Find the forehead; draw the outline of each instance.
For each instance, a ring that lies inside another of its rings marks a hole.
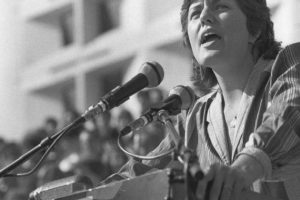
[[[221,3],[227,3],[231,5],[235,5],[238,6],[237,0],[190,0],[190,4],[188,9],[190,10],[191,9],[195,9],[199,7],[201,7],[206,4],[207,5],[215,5],[220,2]],[[246,0],[242,0],[244,1]]]
[[[191,0],[191,4],[196,3],[205,3],[203,2],[210,3],[216,3],[222,1],[227,2],[231,2],[236,0]]]

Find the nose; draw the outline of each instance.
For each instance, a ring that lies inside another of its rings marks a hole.
[[[204,6],[203,10],[202,11],[200,16],[201,26],[212,24],[214,21],[214,16],[211,9],[207,6]]]

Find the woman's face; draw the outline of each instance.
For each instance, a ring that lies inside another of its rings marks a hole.
[[[234,0],[198,0],[191,4],[188,15],[188,34],[194,56],[201,66],[211,67],[214,70],[229,69],[226,67],[232,67],[241,65],[243,61],[247,59],[247,57],[252,57],[250,43],[253,43],[254,39],[247,30],[246,17]]]

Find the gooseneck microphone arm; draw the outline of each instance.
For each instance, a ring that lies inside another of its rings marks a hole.
[[[37,170],[40,166],[42,162],[50,152],[56,143],[67,133],[74,128],[75,128],[86,121],[121,104],[127,100],[128,100],[131,95],[146,87],[155,87],[159,85],[163,79],[164,75],[163,69],[159,63],[153,61],[144,63],[141,68],[140,73],[138,74],[125,84],[123,86],[119,86],[107,94],[95,105],[90,107],[87,111],[74,121],[59,132],[50,137],[47,137],[40,142],[40,143],[13,162],[7,166],[0,170],[0,178],[5,177],[14,177],[27,176],[31,174]],[[27,172],[18,174],[10,174],[10,172],[32,157],[36,153],[41,150],[47,148],[46,151],[38,162],[33,169]]]
[[[178,149],[183,142],[181,138],[175,128],[170,118],[169,113],[165,110],[160,110],[158,113],[158,117],[159,121],[163,122],[163,123],[170,131],[170,136],[175,145],[175,149]]]
[[[182,164],[183,162],[183,171],[184,179],[186,194],[186,199],[189,200],[196,200],[195,192],[196,192],[197,181],[203,179],[204,175],[199,166],[198,159],[194,151],[193,151],[185,145],[186,143],[179,135],[176,130],[171,120],[167,111],[163,110],[162,110],[158,112],[158,116],[159,120],[163,122],[170,132],[170,134],[171,138],[175,145],[174,151],[176,156],[178,157],[173,159],[178,159]]]

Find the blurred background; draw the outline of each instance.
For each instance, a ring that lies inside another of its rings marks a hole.
[[[0,0],[0,130],[0,167],[2,168],[39,143],[42,139],[55,133],[80,115],[91,105],[99,101],[102,96],[115,87],[127,81],[138,73],[140,67],[145,61],[154,60],[160,63],[165,71],[165,77],[160,86],[154,89],[145,89],[132,97],[124,104],[82,125],[62,139],[37,173],[27,178],[13,179],[0,179],[0,199],[21,199],[38,186],[53,180],[81,173],[89,176],[95,184],[117,170],[127,161],[127,157],[118,149],[116,143],[119,130],[148,109],[166,97],[170,89],[177,85],[190,85],[191,69],[191,58],[183,47],[179,17],[182,0],[24,0]],[[300,8],[300,0],[268,0],[274,22],[276,38],[285,46],[300,40],[300,19],[298,15]],[[152,150],[166,134],[163,126],[155,123],[145,128],[141,134],[126,137],[127,150],[143,155]],[[19,172],[31,169],[39,158],[40,154],[20,167]]]

